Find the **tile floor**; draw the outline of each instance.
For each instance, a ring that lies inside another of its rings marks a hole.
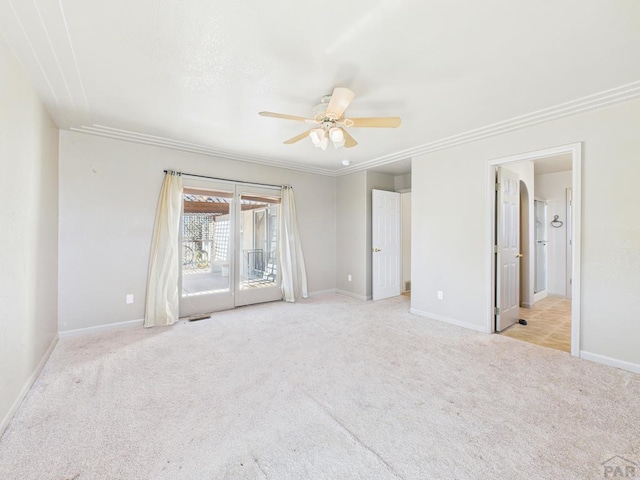
[[[520,318],[527,320],[528,325],[515,324],[500,333],[506,336],[538,345],[570,352],[571,336],[571,301],[563,297],[557,297],[549,296],[535,303],[532,309],[520,308]]]

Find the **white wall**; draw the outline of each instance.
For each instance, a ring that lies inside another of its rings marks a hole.
[[[400,175],[394,177],[394,187],[395,191],[400,192],[406,192],[410,191],[411,187],[411,172],[406,174]]]
[[[313,292],[335,288],[336,237],[335,178],[190,153],[65,131],[60,134],[60,286],[59,309],[60,331],[77,329],[143,318],[149,251],[157,200],[164,175],[163,170],[169,168],[185,172],[252,182],[293,185],[295,191],[297,212],[308,275],[309,290]],[[127,293],[134,293],[135,303],[127,305],[124,299]]]
[[[412,165],[413,227],[412,274],[412,308],[420,312],[463,323],[473,328],[485,330],[490,306],[491,273],[487,243],[490,221],[487,210],[489,192],[487,186],[489,160],[570,143],[583,142],[582,198],[582,324],[581,349],[590,353],[640,365],[640,351],[637,340],[640,336],[637,305],[640,286],[640,192],[637,184],[640,173],[640,101],[634,101],[518,130],[414,158]],[[436,290],[444,290],[444,301],[436,300]]]
[[[336,287],[339,292],[364,299],[367,293],[366,257],[368,253],[365,249],[366,243],[366,190],[367,174],[365,170],[351,174],[342,176],[337,178],[337,238]],[[352,281],[347,281],[350,274]]]
[[[567,249],[566,236],[567,232],[566,203],[566,189],[572,187],[572,171],[535,175],[535,196],[545,200],[547,205],[547,292],[551,295],[566,296],[567,267]],[[550,223],[553,219],[556,214],[564,225],[559,228],[553,228]]]
[[[34,380],[44,359],[57,338],[58,190],[58,131],[33,90],[23,71],[0,37],[0,223],[3,231],[0,252],[0,383],[0,435]]]

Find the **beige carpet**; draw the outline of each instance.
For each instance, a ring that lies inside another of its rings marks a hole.
[[[212,319],[150,330],[132,329],[60,341],[44,371],[0,441],[0,479],[101,479],[272,479],[579,479],[604,478],[603,462],[616,455],[640,464],[640,383],[637,375],[570,357],[567,353],[528,344],[498,335],[482,334],[407,314],[409,300],[404,297],[373,303],[330,294],[295,304],[274,303],[215,314]],[[615,457],[608,465],[626,461]]]

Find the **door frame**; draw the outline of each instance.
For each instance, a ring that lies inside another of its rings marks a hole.
[[[494,309],[495,305],[496,276],[494,255],[496,217],[495,208],[495,173],[496,167],[528,160],[534,160],[569,153],[572,157],[572,177],[573,207],[571,223],[573,235],[573,242],[571,250],[573,262],[572,267],[572,289],[571,306],[572,310],[571,321],[571,356],[580,357],[581,340],[580,336],[581,310],[581,185],[582,143],[580,142],[489,160],[487,171],[487,216],[489,224],[486,247],[487,270],[491,272],[491,279],[487,293],[488,304],[486,322],[486,333],[495,333]]]
[[[216,180],[205,180],[198,178],[183,178],[183,190],[181,194],[180,230],[179,234],[180,252],[179,293],[179,319],[184,319],[194,315],[217,312],[235,308],[234,285],[236,281],[235,274],[235,267],[236,259],[233,257],[236,225],[236,214],[235,187],[233,183]],[[197,295],[187,299],[183,295],[183,286],[184,274],[183,255],[184,241],[183,232],[184,210],[184,189],[192,188],[212,192],[223,191],[231,194],[232,200],[229,205],[230,236],[229,241],[229,261],[228,265],[229,275],[229,287],[227,291]],[[214,310],[207,308],[215,297],[216,303]],[[184,307],[188,304],[189,308]]]
[[[243,306],[266,302],[282,300],[280,266],[278,267],[275,285],[272,287],[268,287],[242,292],[240,286],[240,258],[241,250],[240,245],[241,195],[250,193],[281,196],[281,188],[274,186],[214,178],[193,176],[188,178],[184,183],[186,188],[197,188],[210,191],[223,190],[232,194],[233,200],[230,204],[229,215],[230,225],[229,248],[229,291],[209,295],[198,303],[203,303],[215,296],[223,300],[213,310],[205,308],[195,314],[229,310]],[[180,303],[183,303],[183,276],[182,253],[179,280],[179,287]],[[180,244],[181,250],[183,245],[182,228],[184,199],[181,208],[180,237]],[[188,317],[181,310],[180,315],[181,319]],[[279,216],[283,213],[279,210]]]
[[[281,266],[281,260],[279,257],[279,249],[278,245],[280,241],[279,237],[281,233],[279,230],[280,220],[282,213],[280,207],[278,210],[278,224],[276,225],[277,235],[276,252],[278,263],[275,284],[271,286],[254,289],[242,289],[240,284],[242,276],[240,270],[242,263],[240,256],[243,251],[240,241],[240,226],[242,223],[242,205],[241,201],[243,195],[264,195],[277,197],[281,199],[281,189],[273,187],[258,186],[246,183],[235,183],[235,189],[234,202],[236,206],[235,220],[237,226],[235,230],[233,239],[235,254],[235,271],[233,288],[234,302],[234,308],[249,305],[274,301],[278,301],[283,299],[281,287],[282,283]]]

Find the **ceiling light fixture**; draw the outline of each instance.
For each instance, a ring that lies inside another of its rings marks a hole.
[[[325,132],[323,128],[315,128],[310,130],[309,135],[311,139],[313,144],[317,147],[321,147],[322,140],[326,138]]]
[[[335,148],[343,147],[345,143],[345,139],[344,134],[342,129],[337,127],[332,127],[329,131],[329,135],[333,143]]]
[[[342,128],[333,126],[333,122],[324,122],[322,127],[314,128],[309,131],[309,136],[314,146],[325,150],[327,147],[330,139],[336,149],[345,146],[345,136]]]
[[[319,145],[316,145],[324,151],[327,148],[329,139],[327,135],[325,134],[322,138]]]

